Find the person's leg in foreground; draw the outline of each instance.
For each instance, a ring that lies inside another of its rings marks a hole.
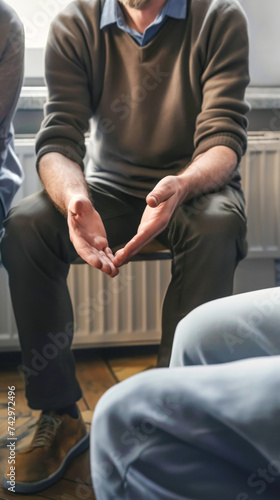
[[[280,355],[280,287],[245,293],[213,301],[203,305],[194,310],[179,323],[175,335],[170,365],[172,367],[194,365],[225,363],[251,357]]]
[[[174,368],[151,371],[131,378],[108,391],[99,402],[93,418],[91,449],[92,477],[97,500],[140,500],[148,498],[152,500],[258,500],[261,494],[267,500],[276,500],[280,495],[280,356],[269,356],[273,354],[280,354],[279,331],[279,311],[280,289],[256,292],[219,300],[199,307],[180,323],[176,333],[171,363]],[[183,366],[192,364],[219,363],[212,366]],[[197,334],[198,348],[195,342]]]

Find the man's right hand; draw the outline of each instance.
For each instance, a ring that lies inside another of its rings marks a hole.
[[[68,213],[67,218],[68,222],[70,239],[80,257],[90,265],[101,270],[110,276],[115,277],[119,272],[112,262],[113,256],[111,249],[109,248],[105,229],[100,216],[93,206],[89,199],[83,195],[75,195],[70,200],[68,207]]]

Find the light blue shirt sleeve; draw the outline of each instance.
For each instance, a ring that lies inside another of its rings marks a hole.
[[[144,33],[140,33],[126,25],[126,23],[120,6],[117,0],[105,0],[100,23],[100,28],[102,29],[111,24],[117,24],[118,27],[129,34],[140,46],[145,46],[153,39],[169,17],[177,19],[185,19],[187,14],[187,0],[168,0],[161,11],[153,22],[147,28]]]

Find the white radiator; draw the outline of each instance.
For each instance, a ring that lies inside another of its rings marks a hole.
[[[78,347],[116,345],[146,344],[159,342],[161,333],[161,304],[170,276],[170,261],[132,262],[121,270],[120,276],[112,280],[102,273],[85,265],[72,265],[69,276],[69,288],[73,303],[76,327],[74,346]],[[280,258],[280,143],[280,133],[249,134],[248,151],[242,163],[243,187],[247,201],[248,225],[249,257],[257,258]],[[0,350],[18,349],[19,344],[9,294],[7,275],[4,269],[0,269]],[[25,170],[25,181],[14,202],[40,189],[40,184],[35,169],[34,139],[24,138],[16,140],[16,150]]]
[[[248,225],[248,229],[249,257],[276,258],[280,258],[280,145],[280,132],[261,132],[252,134],[249,137],[248,152],[242,162],[242,175],[244,192],[247,205]]]

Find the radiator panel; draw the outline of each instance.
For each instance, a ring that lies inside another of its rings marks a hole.
[[[266,258],[264,257],[279,258],[280,252],[280,219],[279,215],[280,201],[280,133],[260,133],[249,136],[249,140],[248,151],[242,162],[242,182],[247,206],[246,208],[248,219],[248,243],[249,249],[248,256],[252,258],[257,257]]]
[[[113,279],[86,265],[80,265],[72,266],[68,280],[75,313],[76,332],[75,337],[75,345],[94,345],[147,344],[159,342],[161,329],[161,304],[170,276],[170,262],[152,261],[154,262],[138,262],[130,263],[122,269],[119,276]]]

